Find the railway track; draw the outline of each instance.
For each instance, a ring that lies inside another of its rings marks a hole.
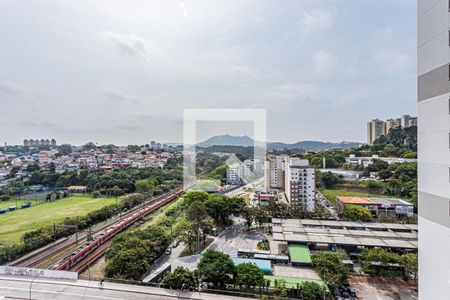
[[[69,271],[81,273],[83,272],[98,260],[102,257],[103,257],[109,247],[112,241],[108,241],[100,246],[88,255],[81,260],[75,265],[71,268],[70,267]]]
[[[54,264],[55,262],[63,257],[79,245],[86,243],[88,234],[83,232],[78,235],[78,243],[75,236],[67,237],[59,240],[54,243],[50,244],[23,256],[20,258],[10,263],[11,266],[32,267],[48,268]],[[139,205],[122,214],[120,218],[117,216],[103,224],[98,225],[91,231],[92,237],[103,232],[110,227],[120,223],[123,220],[130,217],[136,213],[142,210],[156,202],[162,200],[166,197],[170,197],[175,192],[182,190],[180,187],[169,192],[152,199],[152,200],[146,202],[142,205]],[[90,256],[88,254],[83,260]],[[96,249],[103,248],[100,247]]]

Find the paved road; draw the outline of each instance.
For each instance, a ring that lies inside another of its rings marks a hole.
[[[208,300],[212,299],[216,300],[229,299],[247,299],[222,295],[194,292],[181,292],[172,290],[150,287],[111,283],[104,283],[104,287],[100,288],[98,282],[92,282],[81,280],[74,281],[58,280],[37,279],[33,281],[33,278],[16,278],[0,277],[0,298],[10,299],[67,300],[79,300],[83,299],[88,300],[92,299],[101,300],[125,300],[129,299],[136,300],[161,299],[203,299]]]

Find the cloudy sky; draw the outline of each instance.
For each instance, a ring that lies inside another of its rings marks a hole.
[[[90,141],[101,143],[142,144],[153,140],[172,142],[182,141],[182,113],[184,108],[267,108],[268,140],[291,142],[307,139],[329,141],[351,140],[365,141],[367,119],[416,114],[416,0],[324,0],[264,1],[260,0],[227,1],[105,1],[81,0],[47,1],[5,0],[0,2],[0,142],[19,143],[25,138],[55,138],[60,142],[80,144]],[[239,134],[238,126],[232,126],[228,133]]]

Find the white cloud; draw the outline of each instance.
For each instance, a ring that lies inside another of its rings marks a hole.
[[[115,100],[126,102],[131,102],[135,104],[138,104],[138,101],[132,97],[129,96],[123,93],[116,90],[108,90],[103,93],[109,98]]]
[[[121,54],[125,55],[129,55],[138,57],[148,61],[154,56],[163,54],[163,50],[155,44],[150,42],[141,37],[131,34],[125,34],[114,32],[109,31],[105,31],[100,35],[104,38],[114,43],[118,49]]]
[[[395,50],[381,50],[374,55],[374,59],[376,63],[380,66],[383,71],[389,74],[394,74],[402,71],[406,68],[411,65],[412,61],[410,56],[402,52]]]
[[[333,7],[325,9],[319,8],[304,13],[299,23],[299,27],[301,32],[305,34],[309,34],[317,31],[326,29],[332,26],[334,17],[337,13],[337,9]]]
[[[236,66],[232,66],[231,68],[233,72],[243,76],[251,78],[255,78],[258,77],[257,73],[251,68],[249,66],[243,65],[234,65]]]
[[[272,92],[267,93],[263,95],[263,98],[269,101],[277,101],[276,104],[278,104],[281,102],[287,103],[294,102],[302,102],[312,100],[314,100],[316,91],[316,87],[310,83],[302,84],[304,83],[288,83],[282,85],[276,86]]]
[[[337,60],[328,52],[324,50],[322,50],[314,52],[313,57],[313,62],[315,71],[320,74],[325,74],[331,71],[337,64]]]
[[[11,95],[15,95],[22,94],[24,91],[25,90],[21,87],[15,84],[8,82],[4,81],[0,81],[0,93],[3,93]]]

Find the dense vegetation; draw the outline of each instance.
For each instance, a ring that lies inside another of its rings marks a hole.
[[[110,190],[115,187],[119,188],[124,193],[131,193],[136,191],[139,186],[135,185],[136,181],[143,180],[151,178],[151,186],[147,187],[146,194],[150,195],[159,193],[169,190],[181,182],[183,176],[181,168],[145,168],[141,169],[135,168],[117,169],[109,173],[93,172],[83,169],[78,172],[72,171],[67,171],[61,174],[55,172],[54,164],[47,170],[40,170],[38,165],[31,165],[32,172],[28,181],[24,182],[20,181],[16,181],[0,191],[0,193],[7,194],[12,194],[23,193],[27,186],[32,185],[42,185],[52,188],[60,188],[75,185],[86,185],[89,191],[98,191],[102,194],[108,194]]]
[[[413,253],[399,254],[378,248],[372,249],[364,249],[360,258],[360,260],[362,271],[372,276],[381,277],[401,277],[410,274],[416,279],[418,268],[418,260],[417,253]]]
[[[172,240],[176,239],[186,244],[192,254],[196,253],[205,245],[207,234],[211,233],[214,226],[222,226],[231,224],[230,218],[234,215],[239,215],[244,205],[242,198],[230,198],[223,195],[209,194],[203,191],[191,191],[186,193],[164,213],[164,217],[150,227],[122,233],[112,241],[112,245],[108,251],[107,258],[106,276],[111,278],[130,279],[139,280],[151,265],[164,251]],[[144,259],[135,261],[129,259],[133,255]]]
[[[213,250],[207,250],[201,258],[196,271],[190,271],[182,267],[178,267],[172,272],[167,273],[162,281],[162,286],[168,288],[180,290],[197,290],[200,284],[209,288],[249,293],[270,294],[269,290],[269,286],[273,286],[273,294],[282,297],[291,297],[305,299],[323,299],[325,291],[323,287],[317,283],[308,281],[298,284],[296,288],[287,289],[285,281],[281,280],[277,280],[273,283],[269,280],[265,280],[263,272],[255,265],[250,263],[246,263],[235,265],[229,255]]]
[[[312,262],[319,275],[326,284],[332,286],[337,286],[347,279],[349,272],[348,268],[341,262],[342,257],[338,253],[332,252],[318,252],[312,255]]]

